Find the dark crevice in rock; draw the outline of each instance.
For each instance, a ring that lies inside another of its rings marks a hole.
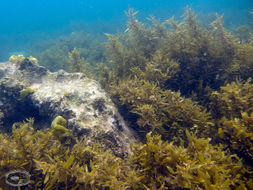
[[[15,103],[17,104],[12,104],[13,107],[15,107],[15,111],[10,114],[4,114],[7,116],[2,119],[2,120],[4,132],[11,133],[12,129],[12,125],[17,122],[22,122],[27,120],[25,119],[33,118],[35,122],[34,121],[34,125],[35,129],[41,129],[47,127],[45,126],[50,126],[52,120],[53,119],[48,116],[41,116],[39,113],[39,109],[38,109],[33,105],[31,100],[28,99],[28,100],[17,102]]]

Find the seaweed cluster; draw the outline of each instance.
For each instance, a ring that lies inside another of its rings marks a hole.
[[[162,24],[153,18],[150,19],[155,27],[147,28],[143,24],[136,20],[135,16],[137,12],[130,8],[127,14],[129,18],[128,26],[129,30],[128,33],[121,36],[107,35],[110,41],[107,46],[110,62],[112,65],[112,71],[107,73],[103,69],[102,78],[102,84],[115,98],[117,104],[126,106],[127,110],[136,114],[138,118],[137,123],[140,126],[145,127],[145,130],[160,131],[159,133],[165,134],[164,129],[165,127],[172,138],[181,133],[186,128],[191,129],[194,125],[199,127],[201,131],[205,131],[208,125],[213,125],[208,112],[194,101],[188,98],[183,97],[180,92],[176,92],[169,88],[178,77],[182,77],[185,79],[179,79],[183,84],[177,84],[181,88],[176,90],[186,89],[182,86],[189,84],[190,79],[188,80],[184,69],[185,63],[183,62],[187,62],[192,58],[191,62],[196,59],[188,53],[175,52],[183,49],[179,46],[178,49],[172,49],[171,44],[180,46],[180,42],[169,42],[169,40],[180,38],[190,41],[192,39],[200,44],[199,40],[189,36],[194,34],[193,28],[198,26],[191,25],[197,22],[191,10],[187,9],[184,21],[184,28],[180,28],[180,33],[184,33],[184,35],[174,31],[170,31],[166,29],[165,23]],[[197,57],[196,52],[192,52],[193,48],[186,45],[181,45],[189,49],[184,51],[189,51]],[[182,59],[177,58],[175,54],[180,54]],[[182,56],[186,56],[188,60],[183,60]],[[105,83],[105,78],[109,79],[109,83]],[[190,70],[187,75],[194,74]],[[168,21],[172,26],[173,21]],[[202,30],[196,29],[195,33]],[[183,80],[187,80],[186,84]],[[180,26],[173,26],[177,28]],[[180,36],[175,36],[177,34]]]
[[[33,63],[37,64],[38,62],[38,61],[35,57],[29,56],[30,57],[26,57],[23,55],[19,55],[15,56],[17,55],[13,55],[9,58],[9,62],[14,63],[12,64],[17,64],[22,62],[26,60],[27,59]]]
[[[119,95],[119,102],[127,106],[130,111],[138,115],[139,117],[136,123],[146,131],[146,132],[150,130],[154,132],[157,132],[171,138],[184,134],[184,129],[191,129],[194,125],[200,129],[203,132],[208,130],[208,126],[212,125],[210,115],[204,108],[193,101],[189,98],[182,97],[179,92],[174,92],[170,90],[164,90],[155,84],[142,79],[138,79],[137,77],[134,79],[123,81],[119,81],[119,86],[114,86],[111,94],[115,96]]]
[[[209,143],[210,139],[197,138],[196,135],[186,130],[187,141],[188,145],[184,147],[182,142],[180,146],[176,146],[171,143],[161,141],[161,136],[151,136],[151,132],[147,134],[147,144],[132,145],[133,156],[130,156],[130,162],[138,171],[139,180],[138,185],[144,184],[149,189],[229,189],[233,187],[244,188],[247,186],[241,180],[242,164],[240,160],[236,155],[232,155],[227,151],[223,151],[222,145],[214,146]]]
[[[12,136],[1,134],[0,156],[1,164],[0,174],[2,176],[9,171],[18,169],[28,171],[32,177],[27,189],[82,189],[87,185],[87,189],[91,189],[101,183],[101,188],[103,180],[108,180],[102,178],[101,168],[109,172],[107,173],[114,176],[114,172],[110,174],[112,164],[118,165],[115,158],[110,152],[106,151],[98,144],[88,145],[86,140],[79,140],[74,137],[71,131],[67,129],[65,125],[66,120],[59,116],[53,121],[51,129],[48,129],[44,131],[39,130],[35,132],[33,126],[33,120],[31,119],[26,122],[14,124],[13,129]],[[4,179],[1,179],[1,187],[5,189],[11,187],[6,184]],[[68,139],[75,139],[74,143],[68,143]],[[96,169],[99,164],[100,168]]]
[[[0,134],[0,163],[1,161],[0,175],[2,176],[0,186],[5,189],[10,187],[5,183],[4,174],[12,170],[23,170],[29,172],[31,175],[30,183],[24,188],[29,189],[123,189],[176,189],[180,188],[191,189],[198,189],[223,188],[228,189],[233,187],[244,188],[249,187],[250,182],[243,183],[243,176],[245,172],[242,167],[241,160],[235,155],[230,154],[229,151],[223,151],[221,146],[214,146],[209,143],[210,139],[197,138],[195,134],[186,131],[188,141],[188,145],[184,147],[183,143],[179,146],[161,140],[161,136],[152,136],[150,132],[147,135],[147,143],[131,144],[131,154],[123,160],[122,158],[114,156],[109,150],[105,150],[99,143],[88,141],[84,139],[79,140],[67,129],[66,120],[59,116],[54,120],[50,129],[34,131],[33,126],[33,120],[30,119],[23,123],[17,123],[13,125],[13,129],[12,136]],[[71,145],[62,139],[68,137],[76,140]]]
[[[162,136],[166,140],[179,142],[181,138],[189,142],[189,136],[184,132],[188,130],[192,132],[197,129],[197,136],[206,138],[212,136],[212,143],[222,143],[232,152],[243,159],[244,167],[248,168],[248,171],[252,170],[253,141],[252,128],[253,105],[252,101],[253,87],[251,81],[253,70],[253,55],[252,36],[250,28],[238,28],[237,35],[233,35],[223,27],[223,16],[217,16],[209,26],[202,27],[193,11],[188,6],[181,21],[176,21],[172,18],[163,22],[150,18],[152,25],[145,25],[136,19],[137,11],[131,9],[126,13],[129,18],[127,32],[118,35],[106,34],[109,40],[107,44],[107,55],[109,62],[101,74],[101,84],[107,89],[125,117],[137,131],[146,132],[151,131]],[[250,171],[248,177],[252,176]],[[195,188],[191,186],[185,188]]]
[[[252,28],[248,25],[243,25],[241,26],[240,26],[236,29],[235,34],[239,39],[241,43],[249,43],[251,38],[253,34]]]
[[[222,25],[223,17],[216,15],[216,19],[207,27],[202,27],[193,11],[187,6],[182,21],[175,21],[173,17],[161,23],[161,22],[152,17],[150,19],[152,26],[145,25],[136,19],[137,11],[131,9],[125,14],[129,17],[128,28],[125,33],[116,35],[106,34],[109,40],[107,44],[107,56],[109,60],[107,66],[101,72],[101,84],[109,91],[117,105],[121,106],[124,113],[131,112],[136,114],[138,126],[144,126],[146,129],[154,131],[158,129],[164,134],[164,127],[172,137],[176,134],[170,132],[174,125],[176,129],[185,128],[189,129],[195,125],[199,127],[199,132],[203,132],[207,133],[209,128],[211,131],[215,118],[210,117],[210,113],[206,109],[212,100],[210,98],[213,91],[218,89],[227,82],[231,82],[235,80],[239,77],[245,81],[252,76],[253,70],[253,46],[245,41],[238,43],[238,39],[226,30]]]
[[[138,21],[135,17],[137,13],[130,9],[127,14],[129,18],[128,27],[128,32],[120,35],[115,36],[111,34],[107,34],[110,41],[107,45],[109,57],[116,81],[134,75],[140,76],[140,71],[147,74],[154,75],[154,72],[164,79],[166,83],[165,88],[169,88],[173,90],[180,90],[183,95],[189,96],[192,92],[196,93],[198,98],[201,100],[203,95],[208,95],[208,88],[217,90],[226,80],[233,81],[238,76],[246,80],[252,72],[252,46],[247,43],[238,43],[238,40],[223,27],[222,23],[223,17],[217,17],[208,28],[202,28],[193,11],[187,7],[183,17],[185,18],[180,22],[176,21],[172,18],[161,23],[153,18],[150,18],[154,27],[148,27]],[[158,85],[163,85],[164,81],[156,80],[152,77],[152,82],[162,82]]]
[[[250,85],[251,79],[249,79],[245,82],[237,80],[237,81],[222,87],[221,88],[220,92],[215,91],[212,94],[213,101],[211,106],[213,114],[217,118],[218,128],[218,134],[221,139],[223,139],[223,143],[229,145],[229,148],[245,159],[249,163],[253,163],[253,86],[251,83]]]
[[[36,89],[29,87],[27,88],[25,88],[20,91],[19,99],[21,100],[21,101],[26,99],[29,95],[33,94],[33,93]]]

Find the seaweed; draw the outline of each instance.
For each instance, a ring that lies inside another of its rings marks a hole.
[[[150,132],[147,135],[147,140],[146,144],[142,144],[132,145],[131,148],[133,155],[129,157],[130,164],[138,171],[136,179],[138,179],[138,184],[143,184],[141,188],[137,189],[177,189],[181,188],[188,189],[211,189],[220,188],[229,189],[238,186],[244,186],[243,181],[240,182],[243,173],[241,160],[235,155],[231,155],[228,151],[223,151],[222,145],[214,146],[209,143],[210,139],[197,138],[195,134],[186,130],[188,144],[185,148],[183,145],[177,146],[172,143],[165,142],[161,140],[161,136],[152,136]]]
[[[161,23],[151,16],[152,26],[148,26],[136,20],[137,12],[130,8],[127,14],[129,18],[127,32],[115,35],[111,34],[106,34],[109,40],[107,44],[107,49],[108,65],[111,69],[113,73],[110,72],[110,76],[115,78],[112,83],[116,83],[120,80],[135,75],[149,80],[161,82],[161,87],[177,91],[180,90],[183,95],[188,96],[195,92],[197,98],[204,103],[210,101],[206,97],[210,95],[210,90],[207,89],[217,90],[226,81],[234,81],[239,74],[244,80],[249,77],[252,70],[252,45],[244,43],[238,43],[238,39],[227,31],[223,25],[223,16],[216,15],[216,19],[206,28],[202,27],[196,15],[191,8],[187,7],[183,16],[183,21],[175,21],[173,17]]]
[[[173,17],[165,22],[161,22],[153,17],[150,18],[152,25],[147,25],[140,22],[136,18],[138,12],[130,8],[126,14],[129,19],[128,24],[128,28],[124,33],[115,35],[111,34],[106,34],[109,40],[107,44],[107,49],[108,65],[102,68],[100,80],[104,88],[111,94],[114,101],[120,108],[127,119],[129,112],[135,113],[137,118],[137,122],[131,122],[135,125],[141,126],[153,131],[164,128],[168,129],[184,127],[189,129],[197,125],[200,133],[207,135],[207,133],[213,131],[212,127],[215,119],[217,119],[217,113],[212,119],[206,108],[213,109],[208,107],[209,103],[214,100],[211,97],[212,91],[217,90],[226,82],[230,82],[235,80],[239,77],[245,80],[252,75],[253,62],[252,55],[253,46],[249,43],[238,43],[238,39],[226,30],[223,25],[223,16],[216,15],[214,21],[209,24],[209,27],[202,27],[196,15],[191,8],[186,7],[182,21],[176,21]],[[169,94],[175,94],[173,96],[179,93],[178,103],[168,100]],[[193,103],[198,111],[192,111]],[[181,118],[181,115],[186,115],[188,119]],[[153,98],[157,101],[150,100],[149,97]],[[166,131],[161,130],[162,134]],[[163,98],[157,98],[158,95]],[[194,114],[188,114],[189,111]],[[184,107],[181,105],[188,105]]]
[[[142,72],[145,67],[147,62],[152,61],[151,59],[155,53],[158,49],[163,40],[163,36],[161,36],[162,31],[162,27],[156,22],[154,18],[151,19],[156,28],[148,28],[143,24],[137,20],[135,16],[138,12],[130,8],[126,14],[129,18],[127,32],[119,35],[107,34],[106,35],[110,41],[106,44],[107,50],[107,56],[109,60],[109,65],[112,69],[115,77],[114,80],[118,82],[118,79],[126,78],[132,74],[131,69],[136,67],[142,70]],[[164,60],[166,61],[166,57]]]
[[[182,140],[179,146],[161,140],[161,136],[147,134],[147,143],[131,144],[131,152],[127,158],[123,159],[112,154],[111,151],[105,149],[97,142],[84,139],[80,140],[76,139],[75,143],[72,147],[66,146],[56,139],[52,128],[44,131],[35,131],[33,128],[33,120],[30,119],[26,122],[14,124],[12,136],[0,133],[0,164],[1,162],[0,175],[3,176],[7,172],[14,169],[24,170],[31,174],[31,181],[26,188],[33,189],[121,189],[173,189],[184,188],[188,189],[233,188],[245,188],[251,184],[250,181],[246,183],[245,172],[242,168],[242,161],[235,155],[230,154],[228,150],[224,151],[222,145],[214,146],[209,143],[211,139],[197,138],[195,133],[186,132],[188,145],[184,146]],[[61,126],[66,124],[64,118],[58,117],[57,121]],[[1,178],[0,186],[5,189],[9,187]]]
[[[232,78],[238,78],[238,77],[244,80],[246,80],[250,77],[252,77],[253,69],[253,44],[248,44],[244,43],[246,44],[241,44],[238,48],[235,54],[235,56],[233,60],[233,65],[232,63],[228,70],[229,73],[235,77]]]
[[[26,99],[29,95],[33,94],[33,92],[37,89],[34,88],[28,87],[24,89],[23,89],[20,91],[19,100],[21,100],[21,101]]]
[[[124,80],[119,82],[119,86],[114,86],[112,91],[112,95],[119,99],[120,103],[126,105],[130,111],[138,115],[139,117],[137,121],[138,126],[143,127],[145,131],[151,131],[160,133],[168,137],[172,138],[179,135],[183,135],[184,129],[188,128],[190,130],[194,125],[199,127],[200,132],[207,132],[208,126],[213,125],[211,120],[210,115],[206,110],[195,102],[188,98],[182,97],[179,92],[174,92],[170,90],[164,90],[155,84],[147,81],[139,79],[136,76],[134,79]]]
[[[131,75],[134,76],[138,76],[138,78],[143,79],[152,83],[153,82],[157,83],[162,88],[166,87],[166,81],[167,81],[179,72],[179,66],[177,62],[173,60],[170,59],[161,52],[161,50],[157,50],[152,56],[150,59],[150,61],[146,62],[145,68],[142,70],[138,67],[134,67],[130,69],[131,71]]]
[[[224,144],[227,144],[232,151],[243,157],[243,158],[247,163],[251,163],[253,160],[253,133],[252,129],[253,123],[253,85],[250,83],[251,79],[250,78],[245,82],[238,80],[220,88],[220,92],[215,91],[212,95],[213,97],[213,101],[211,104],[212,112],[217,119],[218,129],[218,134]]]
[[[231,151],[235,152],[236,153],[242,157],[247,164],[251,165],[251,164],[253,160],[253,133],[252,129],[253,123],[253,112],[251,112],[250,116],[248,113],[244,112],[242,112],[240,118],[234,118],[228,119],[224,117],[219,121],[219,126],[218,133],[219,137],[223,140],[224,144],[228,144]]]
[[[30,59],[28,60],[35,64],[39,63],[38,62],[38,60],[34,57],[30,56],[26,58],[26,57],[22,55],[19,55],[15,56],[17,55],[13,55],[9,58],[9,62],[14,63],[12,64],[16,64],[16,65],[21,63],[27,59]]]
[[[57,116],[53,121],[51,125],[52,131],[52,135],[53,135],[55,139],[60,140],[58,141],[62,142],[64,138],[65,140],[66,141],[66,139],[65,138],[70,137],[72,136],[72,132],[68,129],[67,128],[67,120],[66,120],[61,116]],[[66,142],[64,143],[66,144]]]
[[[224,18],[218,16],[210,25],[209,29],[202,28],[195,14],[190,8],[186,8],[183,21],[178,24],[174,19],[166,21],[172,29],[168,36],[166,45],[164,49],[165,53],[172,59],[177,60],[180,69],[179,74],[170,80],[169,87],[173,89],[180,90],[184,95],[189,96],[192,92],[196,93],[199,100],[203,101],[205,96],[207,95],[204,90],[206,88],[218,89],[225,81],[233,77],[228,71],[234,58],[239,44],[236,42],[236,38],[226,31],[222,24]]]
[[[245,112],[249,114],[253,111],[253,86],[251,83],[251,78],[250,78],[246,81],[242,81],[238,79],[237,81],[230,83],[229,83],[225,86],[220,87],[220,92],[216,91],[215,90],[212,94],[212,99],[211,106],[212,114],[218,119],[222,117],[231,118],[240,118],[242,112]]]
[[[250,42],[250,38],[253,33],[253,32],[252,28],[248,25],[243,25],[241,26],[240,26],[236,29],[235,34],[235,35],[238,39],[239,37],[240,43],[248,43]]]
[[[122,166],[122,159],[116,157],[109,151],[105,151],[103,147],[99,143],[93,142],[89,142],[84,139],[80,141],[74,137],[72,133],[65,128],[66,120],[61,117],[57,117],[52,124],[52,128],[44,131],[34,131],[33,127],[33,120],[31,119],[26,122],[14,124],[12,136],[0,134],[1,145],[0,146],[0,158],[1,162],[0,175],[3,176],[7,172],[14,169],[18,169],[26,171],[31,174],[32,178],[28,187],[30,189],[97,189],[102,189],[105,187],[115,186],[114,181],[121,175],[119,171]],[[68,146],[58,138],[60,134],[55,132],[62,131],[75,138],[75,142],[73,146]],[[8,186],[5,182],[1,180],[0,186],[6,189]]]
[[[80,55],[79,51],[75,48],[74,48],[72,52],[69,53],[69,60],[70,72],[79,72],[83,73],[89,77],[90,78],[94,78],[93,74],[89,71],[87,67],[88,67],[88,63],[86,62],[85,62],[84,58],[81,58]]]
[[[70,61],[69,60],[70,70],[72,72],[80,72],[81,70],[81,65],[83,61],[80,57],[80,55],[76,48],[75,47],[71,53],[69,53],[69,57]]]

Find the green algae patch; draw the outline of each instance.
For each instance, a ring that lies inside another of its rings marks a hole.
[[[29,88],[22,89],[20,92],[19,98],[20,100],[24,100],[29,96],[34,93],[34,90],[35,92],[36,88],[27,87]]]
[[[38,61],[35,57],[29,56],[30,57],[26,57],[23,55],[13,55],[9,58],[9,62],[13,63],[14,64],[19,64],[23,62],[24,61],[26,60],[24,59],[29,59],[29,61],[31,61],[33,63],[37,64],[38,62]]]
[[[53,121],[51,125],[52,131],[52,133],[55,138],[56,139],[60,141],[60,142],[65,138],[69,136],[71,136],[72,133],[71,132],[68,128],[67,130],[67,120],[65,119],[61,116],[57,116]]]

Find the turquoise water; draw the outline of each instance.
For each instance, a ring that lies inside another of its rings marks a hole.
[[[79,30],[84,30],[94,34],[113,33],[126,30],[126,22],[127,18],[124,12],[130,7],[139,11],[138,18],[143,21],[148,17],[152,15],[163,20],[167,19],[174,15],[177,19],[183,14],[186,5],[192,7],[199,17],[209,16],[217,13],[221,15],[224,14],[224,25],[228,28],[232,30],[240,25],[248,24],[252,24],[252,16],[248,13],[253,10],[253,0],[162,0],[127,0],[123,1],[109,0],[105,1],[99,0],[43,0],[15,0],[11,1],[5,0],[1,0],[0,11],[0,21],[1,25],[0,30],[0,61],[6,61],[11,54],[24,54],[32,45],[48,39],[54,39],[61,35],[70,33]]]

